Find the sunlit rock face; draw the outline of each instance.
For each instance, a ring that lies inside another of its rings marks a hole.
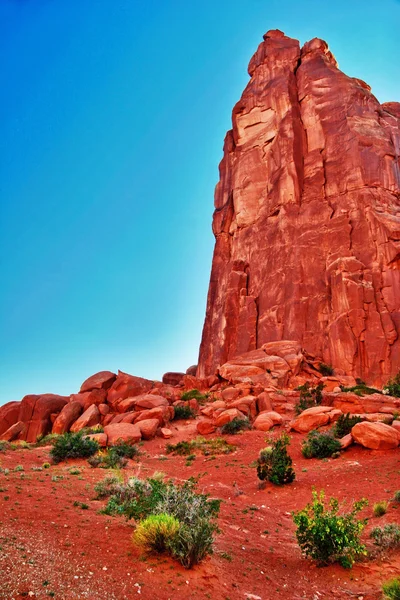
[[[298,41],[287,37],[280,31],[269,31],[249,64],[250,80],[232,114],[233,127],[226,135],[219,182],[216,187],[213,229],[216,239],[197,376],[205,377],[233,357],[258,348],[269,341],[298,340],[307,352],[321,357],[337,369],[375,384],[383,382],[400,369],[400,103],[380,104],[365,82],[342,73],[324,40],[313,39],[301,48]]]

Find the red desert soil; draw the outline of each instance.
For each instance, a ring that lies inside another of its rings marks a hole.
[[[40,471],[32,470],[49,460],[49,447],[0,452],[0,467],[10,469],[9,474],[0,473],[0,598],[6,600],[57,598],[61,599],[124,600],[133,598],[171,600],[209,598],[215,600],[257,599],[312,600],[353,598],[368,600],[381,598],[381,582],[400,574],[400,552],[392,552],[384,558],[367,559],[348,571],[336,565],[320,568],[302,556],[296,542],[291,513],[310,501],[312,485],[348,502],[365,496],[371,502],[362,514],[370,519],[364,535],[369,547],[368,534],[373,526],[400,521],[400,506],[390,501],[387,514],[379,519],[372,516],[373,502],[391,499],[400,485],[400,452],[396,450],[385,452],[372,451],[352,446],[337,459],[325,461],[304,459],[299,451],[303,435],[293,434],[289,450],[294,460],[296,479],[292,485],[277,488],[270,483],[261,491],[252,463],[265,443],[265,434],[256,430],[225,438],[238,446],[234,453],[213,458],[199,455],[189,467],[184,457],[165,456],[166,441],[157,438],[142,445],[142,455],[122,472],[125,478],[136,475],[147,477],[158,471],[183,479],[200,475],[199,489],[223,500],[219,521],[221,532],[217,537],[214,554],[192,570],[186,570],[167,556],[142,556],[131,541],[134,524],[121,517],[110,517],[98,513],[106,501],[95,500],[94,485],[111,472],[91,468],[85,460],[69,461]],[[173,443],[194,436],[194,425],[181,423],[174,431]],[[88,511],[74,505],[75,501],[88,504]],[[22,464],[24,471],[12,469]]]

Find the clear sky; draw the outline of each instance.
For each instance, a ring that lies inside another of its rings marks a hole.
[[[86,377],[99,370],[118,370],[157,379],[167,370],[184,370],[196,361],[204,316],[213,244],[211,225],[214,192],[225,131],[230,128],[230,114],[247,81],[247,64],[266,30],[278,28],[303,42],[314,37],[325,38],[345,73],[366,80],[380,101],[400,100],[399,54],[400,6],[399,0],[340,0],[328,2],[317,0],[12,0],[0,0],[0,201],[0,247],[1,269],[0,317],[0,404],[30,393],[74,393]]]

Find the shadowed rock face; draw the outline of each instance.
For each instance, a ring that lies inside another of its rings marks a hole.
[[[202,377],[214,373],[216,368],[235,356],[259,348],[267,342],[278,340],[299,340],[304,349],[345,372],[379,385],[400,369],[400,104],[393,102],[380,105],[367,84],[342,73],[324,41],[314,38],[300,49],[299,42],[278,31],[269,31],[249,64],[250,80],[232,114],[233,128],[226,135],[219,182],[216,188],[213,227],[216,240],[197,376]]]

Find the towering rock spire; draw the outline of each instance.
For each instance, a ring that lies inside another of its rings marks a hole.
[[[380,105],[367,84],[342,73],[325,41],[315,38],[300,48],[299,42],[277,30],[268,32],[249,64],[250,81],[233,110],[233,128],[226,135],[219,182],[216,188],[213,228],[216,239],[199,362],[198,376],[213,374],[216,367],[234,356],[260,347],[266,342],[286,339],[299,340],[305,350],[337,368],[376,384],[384,381],[400,367],[400,104],[395,102]]]

